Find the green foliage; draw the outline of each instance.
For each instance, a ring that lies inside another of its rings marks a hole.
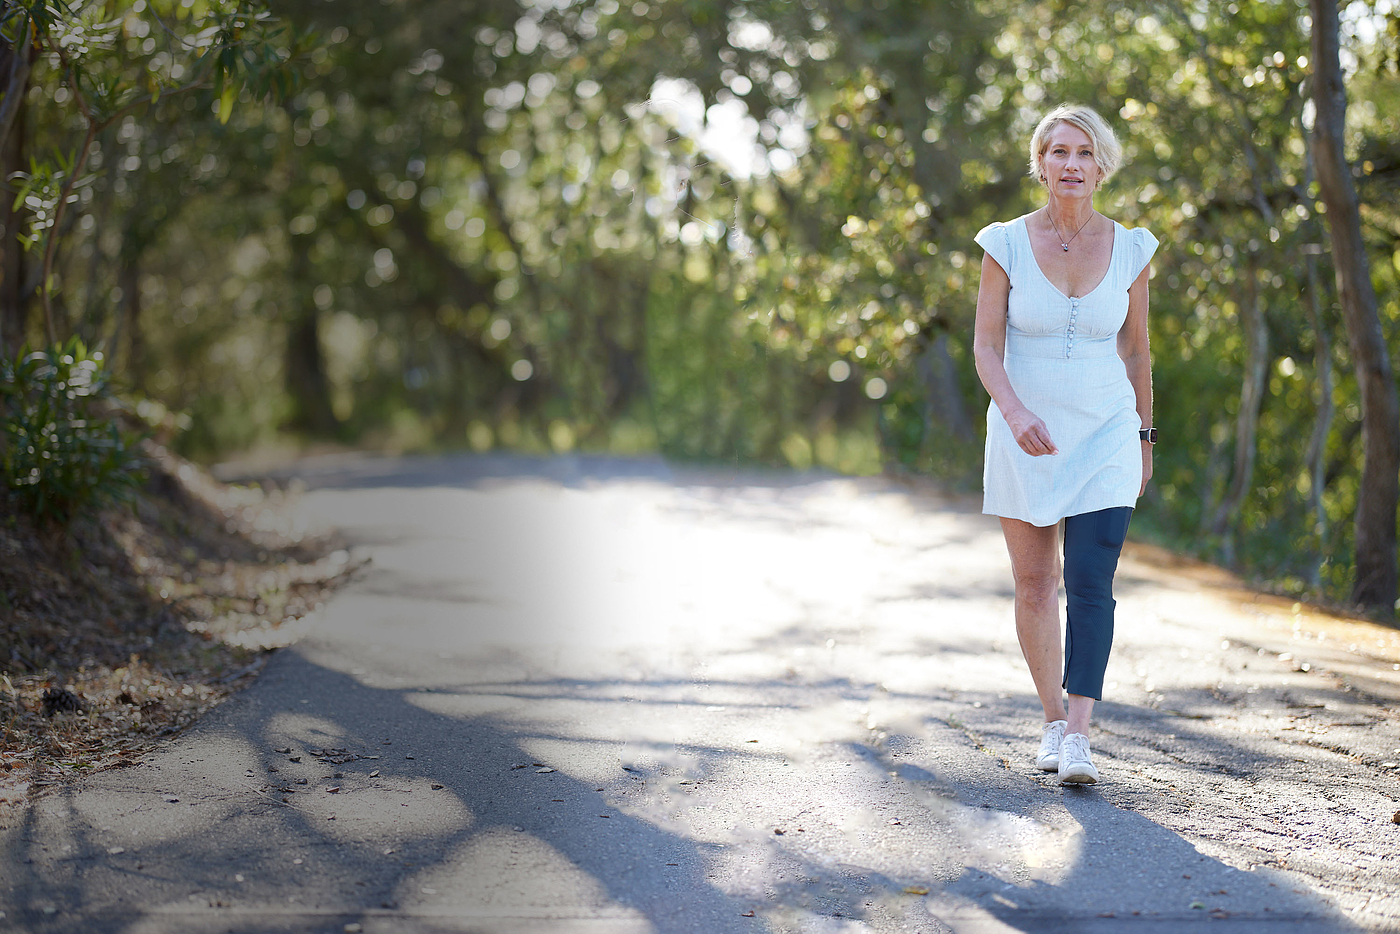
[[[982,0],[801,0],[530,3],[403,0],[395,3],[129,0],[75,4],[40,41],[22,173],[35,153],[78,152],[92,130],[89,164],[31,172],[13,230],[61,238],[51,282],[59,331],[101,342],[131,385],[194,422],[174,445],[209,459],[285,432],[390,447],[661,450],[670,456],[868,471],[903,468],[975,488],[986,403],[970,357],[980,255],[971,239],[981,226],[1035,209],[1044,195],[1025,174],[1025,143],[1040,114],[1063,99],[1093,104],[1118,128],[1128,159],[1097,200],[1104,214],[1158,234],[1151,323],[1162,446],[1135,526],[1170,544],[1242,567],[1296,593],[1346,595],[1360,456],[1358,399],[1307,153],[1308,34],[1299,5],[1240,0],[1229,12],[1199,0],[1079,5]],[[1350,133],[1385,328],[1400,327],[1399,89],[1388,32],[1357,28]],[[1252,434],[1239,417],[1250,353],[1242,328],[1256,307],[1266,326],[1263,398]],[[717,138],[726,118],[748,152]]]
[[[81,513],[129,498],[142,477],[143,467],[130,438],[122,432],[111,397],[109,375],[101,352],[91,352],[75,337],[60,346],[38,351],[23,351],[16,359],[0,361],[0,435],[3,441],[0,458],[6,484],[26,510],[36,518],[66,526]]]

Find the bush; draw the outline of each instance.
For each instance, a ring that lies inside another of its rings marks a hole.
[[[82,342],[75,338],[60,346],[38,351],[23,350],[15,360],[0,359],[0,460],[6,485],[34,518],[67,526],[82,511],[129,499],[145,473],[131,438],[122,432],[101,352],[90,353]]]

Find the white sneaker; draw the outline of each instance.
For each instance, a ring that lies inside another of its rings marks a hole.
[[[1067,725],[1067,720],[1055,720],[1044,724],[1042,728],[1042,739],[1036,759],[1036,767],[1044,771],[1057,771],[1059,766],[1061,745]]]
[[[1099,777],[1098,772],[1093,764],[1087,735],[1080,733],[1071,733],[1064,736],[1060,749],[1058,775],[1061,783],[1089,784],[1096,783]]]

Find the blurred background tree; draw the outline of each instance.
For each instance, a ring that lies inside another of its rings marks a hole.
[[[1314,161],[1312,9],[1300,0],[1076,5],[985,0],[516,1],[288,0],[265,9],[242,0],[120,0],[91,6],[7,2],[0,111],[6,173],[0,336],[8,348],[75,335],[106,352],[134,404],[179,429],[172,443],[206,461],[265,445],[323,441],[396,450],[655,451],[688,459],[924,474],[976,490],[986,401],[969,361],[979,255],[970,238],[984,224],[1035,209],[1040,193],[1026,174],[1026,141],[1041,112],[1065,99],[1093,104],[1117,125],[1129,156],[1098,202],[1105,214],[1160,236],[1151,312],[1160,429],[1156,479],[1140,507],[1137,532],[1243,570],[1285,592],[1361,602],[1390,613],[1394,587],[1358,591],[1355,517],[1367,513],[1394,531],[1394,509],[1363,493],[1363,408]],[[1349,93],[1342,153],[1359,201],[1359,228],[1386,347],[1400,313],[1400,8],[1378,0],[1342,9],[1337,62]],[[55,244],[48,277],[34,240]],[[64,185],[67,213],[52,222]]]

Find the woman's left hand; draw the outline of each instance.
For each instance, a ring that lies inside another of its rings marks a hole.
[[[1141,441],[1143,466],[1142,473],[1142,480],[1138,496],[1141,496],[1145,491],[1147,485],[1153,474],[1153,445],[1146,441]]]

